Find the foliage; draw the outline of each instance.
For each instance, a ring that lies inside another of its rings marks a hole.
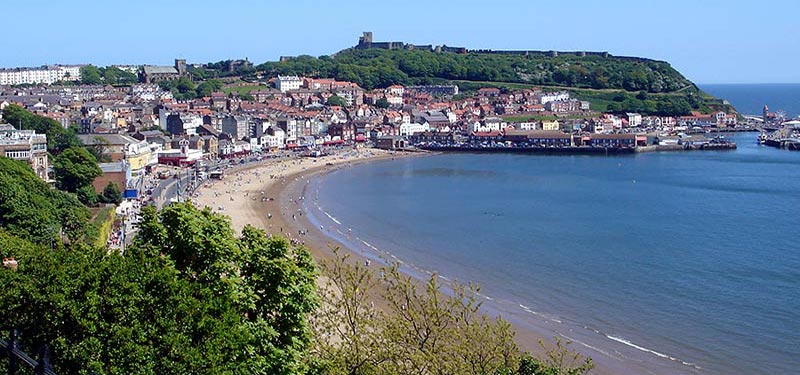
[[[107,206],[99,209],[99,211],[90,223],[84,242],[88,244],[93,244],[94,247],[100,248],[105,247],[109,237],[113,229],[113,225],[115,217],[115,207],[111,206]]]
[[[104,189],[101,196],[98,198],[104,203],[109,203],[113,204],[118,205],[122,202],[123,198],[122,194],[119,188],[116,183],[109,182]]]
[[[341,97],[337,95],[331,95],[327,100],[326,104],[330,106],[338,106],[343,107],[347,106],[347,103],[344,98]]]
[[[85,205],[89,206],[93,206],[97,204],[100,200],[100,198],[95,191],[94,187],[90,183],[89,185],[85,185],[78,188],[75,192],[77,197],[79,201]]]
[[[181,100],[186,100],[195,98],[197,95],[196,88],[194,84],[190,78],[186,77],[182,77],[177,80],[166,80],[159,82],[159,86],[163,89],[171,92],[176,99]]]
[[[72,241],[81,238],[85,232],[90,215],[87,209],[72,195],[56,190],[50,189],[48,185],[37,177],[27,164],[22,162],[0,157],[0,227],[4,228],[23,239],[39,243],[48,243],[52,240],[58,240],[59,231]]]
[[[335,58],[302,56],[278,62],[267,62],[256,67],[269,76],[293,74],[311,76],[328,77],[355,82],[365,88],[386,87],[392,84],[428,84],[439,79],[454,80],[508,82],[590,88],[616,88],[630,91],[671,92],[686,88],[694,88],[693,84],[665,62],[646,59],[594,55],[580,56],[572,54],[562,54],[555,57],[544,54],[516,55],[480,53],[457,54],[453,53],[441,53],[419,50],[346,50],[337,54]]]
[[[78,146],[82,144],[78,138],[74,128],[66,129],[56,121],[50,118],[34,114],[17,105],[8,105],[3,111],[3,119],[14,126],[20,129],[33,129],[39,134],[46,134],[48,143],[48,151],[52,154],[57,154],[66,149],[71,147]]]
[[[519,375],[587,375],[595,366],[591,358],[585,358],[573,350],[569,350],[570,341],[564,341],[556,336],[554,345],[548,345],[540,340],[540,345],[544,353],[542,359],[536,358],[529,355],[524,356],[520,361],[517,373]]]
[[[53,162],[53,169],[55,174],[56,184],[59,189],[71,192],[76,192],[81,188],[91,184],[97,176],[102,175],[102,171],[97,164],[97,160],[85,148],[79,147],[73,147],[66,150],[56,157]]]
[[[94,85],[101,84],[103,81],[102,73],[100,71],[96,66],[91,65],[87,65],[80,68],[80,75],[81,75],[80,79],[81,83]]]
[[[80,68],[81,75],[80,80],[82,84],[90,84],[94,85],[103,84],[119,85],[132,84],[138,82],[138,77],[134,74],[112,66],[99,68],[92,65],[87,65]]]
[[[386,98],[380,98],[375,102],[375,106],[379,108],[387,108],[391,105],[390,104]]]
[[[222,90],[223,85],[222,81],[216,79],[212,79],[207,81],[203,82],[196,87],[196,93],[197,97],[209,97],[213,92]]]
[[[482,313],[477,297],[478,287],[456,283],[441,285],[438,276],[433,275],[422,285],[408,276],[402,274],[396,266],[380,268],[381,278],[366,265],[358,264],[334,250],[335,257],[322,265],[325,281],[319,292],[323,302],[313,318],[317,372],[331,375],[346,374],[376,375],[383,374],[511,374],[584,375],[593,367],[590,359],[585,359],[568,348],[569,343],[556,340],[555,347],[544,346],[544,356],[540,359],[521,353],[514,341],[514,333],[509,324],[500,318],[493,319]],[[384,301],[386,306],[377,309],[371,301]]]
[[[0,230],[0,253],[14,256],[19,262],[18,271],[0,269],[0,283],[16,287],[0,289],[0,311],[4,312],[0,329],[7,330],[12,324],[22,331],[22,349],[32,353],[43,343],[50,343],[56,372],[70,374],[275,374],[305,374],[309,339],[306,314],[316,307],[314,267],[305,249],[293,247],[284,239],[267,238],[263,232],[248,226],[237,239],[227,220],[207,210],[199,211],[189,204],[170,205],[159,213],[152,209],[145,210],[142,234],[121,254],[82,245],[72,245],[55,252],[22,242]]]

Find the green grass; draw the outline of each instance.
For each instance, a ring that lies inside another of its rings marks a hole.
[[[240,95],[244,94],[248,94],[255,90],[261,90],[270,88],[266,85],[260,85],[256,86],[229,86],[223,87],[222,91],[226,94],[230,94],[232,92],[236,93]]]
[[[93,246],[97,247],[105,247],[112,230],[115,217],[115,206],[102,207],[90,222],[90,225],[97,228],[98,234]]]

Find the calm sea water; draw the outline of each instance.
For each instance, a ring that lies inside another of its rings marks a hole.
[[[784,111],[788,117],[793,118],[800,116],[800,84],[716,84],[712,85],[700,85],[701,89],[719,98],[726,99],[741,113],[748,114],[760,115],[764,105],[768,105],[771,111],[775,112],[780,111]]]
[[[453,154],[372,163],[335,172],[311,182],[307,194],[313,195],[311,216],[333,233],[366,252],[375,247],[421,269],[435,271],[448,278],[480,282],[488,304],[517,324],[525,324],[545,335],[561,335],[580,342],[581,351],[631,372],[719,374],[796,374],[800,361],[800,154],[756,145],[753,133],[735,136],[739,150],[726,152],[655,153],[611,157]]]

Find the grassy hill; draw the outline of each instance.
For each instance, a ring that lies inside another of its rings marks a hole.
[[[706,112],[717,109],[731,110],[719,101],[700,91],[697,86],[666,62],[634,57],[620,57],[604,54],[561,54],[557,55],[539,54],[511,54],[472,52],[466,54],[440,53],[423,50],[386,50],[374,49],[364,50],[348,49],[331,56],[300,56],[277,62],[268,62],[255,67],[258,72],[266,76],[293,75],[333,78],[355,82],[365,89],[381,88],[394,84],[409,85],[455,83],[464,91],[490,86],[512,89],[536,86],[553,89],[567,89],[582,99],[591,101],[598,110],[625,111],[636,111],[649,114],[680,115],[695,110]]]

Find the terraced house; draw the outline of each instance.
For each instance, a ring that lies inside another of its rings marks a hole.
[[[36,134],[34,130],[19,130],[8,124],[0,124],[0,155],[16,160],[24,161],[28,163],[39,178],[46,181],[48,180],[48,173],[49,163],[47,149],[47,139],[45,134]]]

